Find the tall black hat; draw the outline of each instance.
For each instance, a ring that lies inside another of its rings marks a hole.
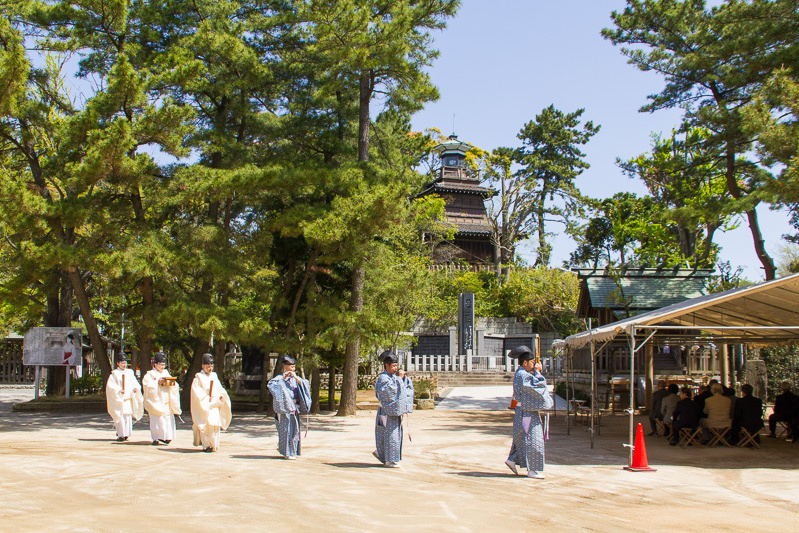
[[[296,364],[296,360],[294,358],[289,355],[283,355],[280,359],[280,363],[283,365],[294,365]]]
[[[389,351],[385,351],[377,358],[384,364],[389,364],[398,363],[399,361],[397,357],[393,352]]]
[[[213,355],[209,353],[204,353],[202,359],[202,365],[212,365],[214,364]]]
[[[534,354],[530,348],[524,345],[513,348],[509,353],[509,357],[518,359],[520,363],[524,361],[531,360],[535,358]]]
[[[123,361],[127,362],[127,358],[125,353],[123,352],[116,352],[115,355],[114,359],[115,363],[123,362]]]
[[[154,358],[154,363],[158,364],[161,363],[166,363],[166,357],[164,353],[160,352],[156,352],[154,355],[153,360]]]

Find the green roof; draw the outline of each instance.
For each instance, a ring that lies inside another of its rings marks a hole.
[[[586,297],[585,289],[590,302],[590,307],[613,310],[625,310],[625,302],[629,302],[629,311],[645,311],[657,309],[706,294],[705,284],[707,279],[714,271],[709,269],[631,269],[627,268],[612,275],[602,270],[590,269],[581,269],[575,270],[581,279],[582,288],[580,297],[581,301]]]

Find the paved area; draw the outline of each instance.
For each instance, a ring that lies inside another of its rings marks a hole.
[[[413,413],[409,427],[413,442],[406,442],[401,470],[383,468],[372,459],[374,411],[361,411],[356,417],[313,416],[300,460],[291,462],[278,458],[274,424],[263,415],[236,415],[218,453],[205,454],[192,447],[188,416],[172,446],[151,447],[146,419],[136,424],[130,442],[116,444],[109,417],[100,414],[56,415],[11,412],[6,390],[0,400],[0,531],[209,531],[233,528],[246,531],[643,531],[675,529],[681,531],[799,531],[799,445],[768,439],[761,450],[716,448],[674,449],[658,438],[645,443],[653,473],[625,472],[627,417],[603,416],[602,432],[591,451],[586,428],[577,425],[567,436],[563,415],[553,419],[547,450],[547,480],[538,481],[512,475],[503,463],[508,451],[512,413],[508,409],[472,411],[431,410]]]
[[[500,386],[489,386],[453,387],[435,408],[439,410],[501,410],[509,408],[513,391],[512,385],[504,385]],[[558,410],[565,410],[566,402],[562,398],[556,397],[556,406]]]

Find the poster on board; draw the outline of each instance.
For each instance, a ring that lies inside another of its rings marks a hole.
[[[23,364],[33,366],[74,366],[82,364],[82,332],[80,328],[62,327],[39,327],[30,329],[25,335],[23,342]]]

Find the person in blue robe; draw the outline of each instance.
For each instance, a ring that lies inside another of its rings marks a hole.
[[[296,460],[301,451],[301,434],[300,414],[306,414],[310,412],[311,400],[309,381],[295,375],[296,361],[291,357],[286,355],[281,358],[282,368],[282,373],[271,379],[268,383],[268,387],[273,399],[273,405],[278,435],[278,452],[288,460]]]
[[[379,358],[383,363],[385,371],[378,376],[375,386],[376,396],[380,404],[377,413],[375,427],[375,434],[376,448],[373,454],[385,467],[398,468],[402,456],[403,426],[402,426],[403,417],[411,412],[413,408],[413,388],[411,380],[404,371],[399,370],[398,359],[391,351],[385,351]]]
[[[544,432],[540,412],[552,409],[553,401],[547,389],[546,379],[541,373],[541,364],[535,362],[535,356],[528,346],[520,346],[510,351],[510,356],[518,358],[520,365],[515,374],[513,383],[514,397],[518,402],[515,409],[513,429],[513,443],[506,464],[514,474],[518,474],[518,467],[527,468],[527,478],[544,479],[544,461],[545,455]]]

